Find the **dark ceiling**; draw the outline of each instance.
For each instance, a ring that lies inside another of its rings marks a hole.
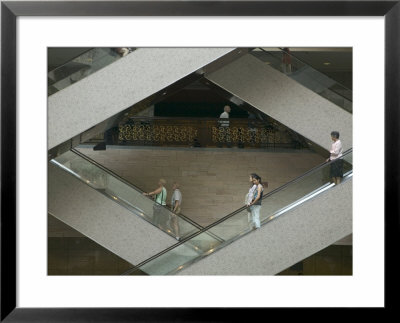
[[[71,48],[60,47],[54,48],[56,47],[49,47],[48,50],[48,71],[51,71],[60,66],[70,61],[85,52],[89,50],[91,48],[82,47],[78,48],[70,47]]]

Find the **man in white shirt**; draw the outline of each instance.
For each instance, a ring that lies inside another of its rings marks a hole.
[[[231,109],[229,105],[225,105],[224,108],[224,112],[221,113],[220,118],[225,118],[229,119],[229,114],[231,111]],[[226,126],[229,126],[229,121],[220,121],[221,127],[222,125]]]
[[[327,160],[327,161],[331,161],[335,160],[337,161],[331,163],[330,176],[336,185],[340,183],[343,177],[343,161],[340,157],[342,156],[343,150],[341,141],[339,139],[340,134],[336,131],[332,131],[331,134],[331,138],[333,142],[330,151],[330,156]]]
[[[171,200],[171,209],[173,213],[170,214],[170,225],[171,229],[175,234],[177,241],[180,237],[179,228],[178,218],[177,214],[179,214],[181,210],[182,196],[181,192],[179,189],[179,184],[175,181],[172,188],[173,192]]]
[[[219,130],[220,134],[219,139],[219,147],[223,147],[222,146],[223,143],[227,143],[226,144],[229,149],[231,147],[230,138],[229,120],[229,114],[231,111],[231,109],[229,105],[225,105],[224,108],[224,112],[221,113],[220,118],[221,119],[228,119],[228,120],[219,121],[220,128]]]
[[[179,185],[176,181],[173,185],[173,194],[171,200],[171,207],[173,212],[177,214],[179,214],[182,201],[182,195],[179,189]]]

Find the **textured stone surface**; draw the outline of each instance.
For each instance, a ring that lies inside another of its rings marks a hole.
[[[352,148],[352,115],[346,111],[315,93],[254,57],[248,54],[218,70],[206,76],[206,77],[231,93],[252,105],[310,140],[327,149],[331,147],[330,131],[335,130],[340,132],[344,150]]]
[[[274,275],[352,233],[352,179],[351,179],[327,191],[291,210],[253,232],[195,263],[180,272],[179,275]]]
[[[234,48],[141,48],[74,84],[48,97],[48,150],[101,122],[182,78],[226,54],[231,52]]]
[[[181,185],[181,189],[183,196],[182,213],[202,225],[207,225],[243,206],[245,196],[249,189],[248,175],[254,172],[260,175],[269,185],[265,192],[269,192],[295,178],[324,161],[321,156],[306,150],[293,150],[269,151],[245,149],[234,149],[174,148],[165,149],[146,147],[137,147],[122,149],[108,148],[104,151],[95,151],[89,148],[79,148],[81,152],[147,192],[155,189],[160,178],[167,179],[167,203],[170,202],[173,181],[178,181]]]
[[[53,164],[49,164],[48,181],[48,206],[49,212],[62,221],[122,258],[133,264],[137,264],[170,246],[177,241],[165,233],[111,200]]]

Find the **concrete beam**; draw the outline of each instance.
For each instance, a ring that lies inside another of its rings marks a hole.
[[[135,104],[223,56],[233,51],[235,48],[139,48],[132,53],[107,66],[93,74],[48,97],[48,150],[66,141]]]
[[[57,218],[130,263],[135,265],[174,244],[176,240],[154,226],[135,215],[125,208],[111,200],[53,164],[49,163],[48,172],[48,211]]]
[[[344,150],[352,148],[352,114],[346,111],[305,87],[251,55],[248,54],[216,71],[206,75],[206,78],[237,97],[253,106],[317,144],[324,148],[329,149],[331,145],[330,132],[335,130],[340,132]]]
[[[274,275],[286,269],[292,265],[316,253],[352,233],[352,178],[340,185],[324,192],[285,213],[259,229],[246,235],[242,238],[189,266],[178,273],[180,275]]]

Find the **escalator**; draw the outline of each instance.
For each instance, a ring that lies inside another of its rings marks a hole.
[[[246,207],[244,207],[226,216],[212,224],[187,237],[178,243],[153,256],[124,273],[126,275],[137,274],[138,269],[149,275],[181,274],[186,275],[247,275],[251,274],[274,275],[352,233],[352,150],[348,150],[341,158],[343,160],[344,174],[342,183],[335,185],[329,181],[329,170],[332,162],[327,162],[313,169],[283,186],[265,195],[263,199],[260,217],[262,227],[254,232],[249,226]],[[215,236],[223,240],[218,241]]]
[[[72,150],[49,161],[49,212],[56,217],[135,266],[124,274],[164,275],[169,274],[195,275],[218,274],[275,274],[351,233],[352,150],[343,155],[345,174],[343,183],[333,187],[328,178],[330,163],[325,163],[287,184],[269,193],[264,197],[261,215],[262,229],[252,232],[247,221],[247,212],[244,207],[203,228],[184,215],[178,217],[143,195],[142,191],[77,151]],[[192,73],[204,72],[201,68],[231,53],[233,49],[214,49],[210,52],[191,48],[183,56],[174,49],[143,49],[136,50],[125,57],[117,57],[114,61],[104,59],[100,64],[76,64],[66,72],[60,71],[51,75],[49,105],[49,149],[79,135],[73,146],[85,141],[81,133],[112,117],[116,120],[125,109],[155,93],[161,91],[177,80]],[[338,130],[347,146],[352,147],[351,94],[329,80],[315,73],[309,66],[294,64],[290,75],[282,73],[278,54],[260,50],[261,54],[254,52],[205,72],[207,80],[243,100],[323,147],[331,146],[329,131]],[[338,198],[344,204],[343,208],[332,208]],[[110,121],[104,128],[109,128],[114,121]]]
[[[202,229],[200,225],[183,215],[177,215],[173,213],[166,207],[158,204],[148,197],[143,195],[143,191],[90,159],[77,151],[70,151],[49,162],[48,173],[49,213],[63,222],[132,264],[138,263],[157,253],[166,247],[174,244],[177,240],[182,239]],[[220,241],[219,237],[213,237]]]
[[[248,54],[222,67],[216,71],[205,74],[205,78],[212,86],[216,86],[230,93],[234,97],[247,103],[322,147],[330,147],[331,142],[329,134],[332,130],[339,131],[347,147],[352,147],[352,92],[320,72],[291,55],[291,71],[282,69],[282,52],[268,52],[260,48],[256,48]]]
[[[258,48],[258,49],[251,51],[251,55],[257,58],[305,87],[316,93],[350,113],[352,113],[352,90],[334,80],[330,77],[316,69],[297,57],[292,53],[284,49],[280,49],[277,51],[266,50],[262,48]]]
[[[75,83],[92,74],[123,57],[119,52],[117,48],[90,48],[67,62],[55,68],[48,72],[48,95],[51,95]],[[130,53],[135,49],[131,48],[126,48],[127,52],[123,54],[125,55]]]
[[[335,187],[329,180],[330,162],[320,165],[292,181],[278,188],[264,196],[260,217],[262,227],[253,234],[248,222],[247,208],[241,208],[204,228],[184,216],[178,217],[178,224],[181,240],[176,244],[174,226],[165,222],[160,226],[160,221],[154,217],[154,203],[142,194],[140,190],[76,151],[71,151],[50,162],[49,169],[49,212],[61,220],[135,266],[124,274],[143,274],[152,275],[179,274],[275,274],[352,233],[351,195],[352,173],[352,150],[348,150],[341,158],[344,165],[344,175],[343,182]],[[254,239],[261,240],[255,245],[262,246],[261,254],[266,253],[265,258],[261,258],[256,253],[261,251],[250,246],[255,243]],[[261,259],[267,259],[271,264],[260,266],[257,262]],[[165,208],[163,219],[170,219],[172,214]],[[341,207],[336,208],[336,200],[340,200]],[[242,267],[236,269],[237,263],[242,263]],[[109,203],[110,198],[118,203]],[[243,257],[249,262],[239,261]],[[211,255],[203,261],[197,261]],[[127,243],[132,238],[132,244]],[[106,200],[101,200],[102,195]]]
[[[179,89],[192,82],[207,71],[211,72],[227,62],[232,61],[245,54],[246,50],[231,48],[139,48],[123,57],[114,54],[112,49],[106,48],[94,48],[48,74],[49,84],[48,113],[48,151],[68,142],[71,148],[97,134],[106,131],[115,124],[115,120],[104,123],[111,118],[118,119],[136,104],[143,104],[148,107],[157,99],[165,98],[175,89],[174,85],[178,83]],[[86,139],[81,136],[86,132]]]
[[[203,228],[202,226],[182,214],[177,215],[172,212],[165,206],[160,205],[156,203],[150,198],[144,195],[144,191],[133,184],[127,181],[83,154],[76,150],[72,150],[58,157],[50,162],[60,168],[72,175],[98,192],[124,207],[137,216],[157,227],[169,235],[179,240]],[[172,221],[163,221],[163,219],[172,219]]]

